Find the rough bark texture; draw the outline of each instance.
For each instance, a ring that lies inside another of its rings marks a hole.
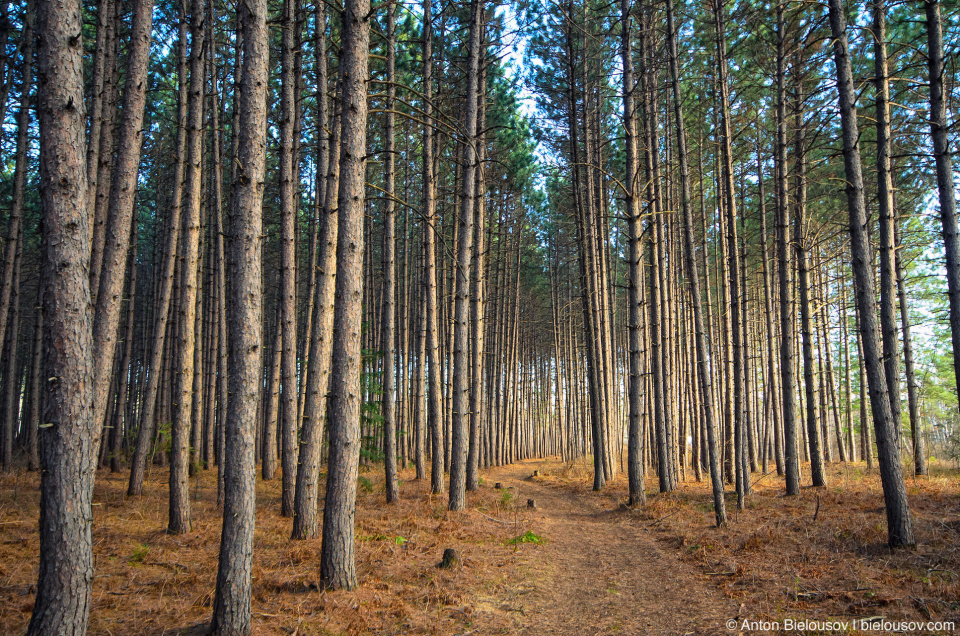
[[[17,126],[13,190],[6,241],[3,258],[2,281],[0,285],[0,340],[6,332],[12,297],[15,293],[13,280],[14,264],[18,250],[22,249],[22,219],[26,190],[26,180],[28,169],[28,155],[31,102],[30,97],[33,77],[34,35],[33,31],[34,11],[31,1],[24,15],[23,40],[24,40],[20,105],[17,118]]]
[[[153,0],[137,0],[134,4],[129,42],[122,116],[119,132],[116,158],[112,172],[103,260],[96,298],[94,329],[94,345],[97,351],[113,351],[117,335],[130,234],[129,229],[133,216],[137,180],[143,136],[143,123],[153,19]],[[102,425],[107,406],[107,395],[113,370],[114,357],[109,354],[96,357],[96,373],[94,405],[96,419]]]
[[[642,234],[639,199],[637,192],[639,174],[638,149],[634,88],[631,20],[629,0],[621,0],[621,56],[623,68],[622,88],[626,142],[625,207],[627,216],[629,237],[629,289],[628,304],[629,308],[628,325],[629,334],[628,431],[628,477],[630,505],[646,503],[644,480],[643,441],[641,431],[643,376],[641,344],[642,286]]]
[[[948,127],[946,116],[946,100],[944,88],[944,51],[940,5],[939,0],[925,0],[924,5],[926,17],[928,49],[927,53],[930,93],[930,122],[936,170],[948,287],[950,321],[955,375],[960,380],[960,237],[958,233],[958,226],[952,157],[949,146]]]
[[[323,586],[334,589],[352,589],[356,586],[355,537],[354,523],[357,475],[360,445],[360,392],[365,176],[368,62],[370,27],[370,0],[346,0],[343,17],[343,39],[340,62],[341,102],[341,143],[338,221],[336,303],[333,322],[334,337],[330,379],[329,462],[324,512],[320,570]]]
[[[894,196],[891,167],[891,139],[889,93],[886,47],[885,0],[872,1],[876,105],[878,214],[880,219],[880,318],[884,365],[891,411],[894,421],[894,430],[899,440],[901,416],[899,335],[896,314],[896,278]]]
[[[281,220],[280,323],[277,327],[282,333],[282,343],[280,372],[281,392],[279,396],[280,402],[281,458],[282,478],[281,515],[286,517],[294,515],[294,507],[297,452],[297,414],[298,410],[297,389],[297,327],[296,268],[297,174],[294,147],[296,108],[295,48],[296,36],[295,0],[284,0],[281,42],[282,56],[281,67],[280,176]]]
[[[222,461],[224,482],[223,524],[211,633],[220,636],[245,636],[251,632],[251,606],[253,547],[255,516],[255,438],[262,352],[261,329],[261,247],[266,129],[268,67],[267,0],[251,0],[238,6],[243,46],[243,60],[238,97],[239,116],[237,160],[228,228],[228,262],[231,284],[228,295],[229,390]]]
[[[832,34],[843,139],[843,148],[852,256],[852,264],[864,362],[873,417],[888,528],[888,543],[893,548],[915,544],[911,518],[896,441],[895,422],[886,393],[888,389],[881,359],[880,337],[874,305],[876,297],[863,187],[854,85],[848,49],[844,9],[841,0],[829,0],[829,16]]]
[[[153,440],[155,412],[160,383],[163,354],[166,347],[167,326],[173,292],[177,250],[179,241],[182,197],[183,193],[182,183],[185,165],[187,102],[187,29],[186,20],[181,20],[179,27],[178,70],[178,129],[176,145],[177,160],[174,172],[174,187],[167,225],[160,279],[160,286],[156,299],[152,344],[146,378],[137,439],[131,464],[131,470],[127,493],[131,496],[141,495],[148,454]]]
[[[802,339],[802,360],[803,368],[806,428],[810,459],[812,484],[817,487],[825,486],[824,458],[821,444],[827,441],[822,439],[816,403],[814,353],[810,269],[810,259],[807,248],[806,225],[806,186],[805,133],[803,119],[803,111],[801,106],[796,114],[797,122],[795,161],[796,171],[796,212],[794,218],[793,243],[797,265],[797,285],[799,289]]]
[[[395,100],[396,57],[395,4],[389,4],[387,11],[387,86],[384,165],[386,198],[384,209],[383,250],[382,258],[384,275],[383,286],[381,335],[383,358],[381,413],[383,420],[383,444],[386,499],[388,503],[395,501],[398,495],[396,456],[396,361],[396,246],[395,165],[395,117],[393,111]]]
[[[432,459],[431,464],[431,490],[435,495],[443,491],[443,446],[441,400],[440,392],[442,371],[440,366],[438,313],[435,236],[436,228],[436,181],[435,177],[432,89],[433,62],[432,47],[432,0],[423,0],[423,87],[424,103],[423,164],[423,286],[425,293],[424,331],[427,362],[425,380],[427,399],[427,427],[430,433]]]
[[[676,32],[674,21],[672,0],[667,0],[667,23],[669,66],[672,89],[681,182],[681,199],[683,218],[684,266],[689,280],[694,327],[697,374],[701,396],[709,395],[711,382],[711,364],[708,334],[704,326],[699,275],[693,245],[693,217],[691,207],[690,184],[682,103],[678,70]],[[726,514],[713,404],[712,399],[705,399],[702,403],[714,503],[715,519],[717,526],[726,524]]]
[[[40,192],[42,208],[42,253],[43,307],[47,337],[44,357],[45,401],[39,441],[41,465],[40,552],[36,600],[27,633],[33,636],[82,636],[86,631],[90,609],[93,574],[92,535],[92,504],[99,424],[92,409],[94,373],[89,284],[89,251],[90,241],[85,162],[85,122],[82,71],[81,2],[40,0],[37,4],[38,57],[38,113],[40,129]]]
[[[787,495],[797,495],[800,491],[799,457],[797,443],[795,351],[795,337],[792,295],[792,265],[788,232],[790,227],[787,182],[785,79],[786,70],[783,4],[777,3],[777,124],[776,147],[777,221],[777,237],[779,277],[781,342],[780,361],[782,409],[784,444],[786,489]]]
[[[451,511],[461,511],[465,509],[466,469],[468,451],[470,366],[469,349],[469,291],[472,262],[474,227],[474,210],[478,153],[477,136],[479,64],[483,12],[483,1],[471,0],[471,17],[468,41],[467,86],[464,108],[464,128],[467,136],[462,146],[463,167],[461,177],[460,220],[454,315],[452,426],[449,507]]]
[[[194,376],[201,371],[195,367],[197,307],[202,175],[201,168],[204,78],[203,50],[206,32],[204,21],[205,9],[202,0],[193,0],[191,4],[191,20],[190,83],[188,92],[187,159],[179,270],[180,274],[178,318],[177,362],[174,375],[174,416],[172,424],[169,518],[168,531],[173,534],[181,534],[190,531],[189,472],[190,440],[194,394]]]
[[[318,258],[315,294],[315,316],[311,338],[311,349],[306,390],[295,496],[295,510],[292,537],[296,539],[316,538],[319,534],[319,521],[317,507],[319,490],[321,446],[326,415],[332,347],[334,306],[337,269],[336,255],[338,235],[338,220],[337,201],[340,170],[340,115],[338,110],[332,119],[329,143],[329,160],[325,186],[325,202],[318,222]]]

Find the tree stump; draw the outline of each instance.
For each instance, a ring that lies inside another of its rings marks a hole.
[[[443,569],[448,569],[460,562],[460,553],[456,550],[452,548],[448,548],[444,550],[441,562],[439,563],[437,567]]]
[[[538,509],[535,499],[531,498],[527,500],[527,507],[531,509],[536,510]]]

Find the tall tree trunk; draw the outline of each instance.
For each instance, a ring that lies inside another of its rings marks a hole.
[[[895,217],[894,221],[895,241],[898,247],[894,254],[901,320],[901,325],[903,332],[905,369],[908,393],[908,403],[915,470],[916,475],[928,475],[926,450],[919,413],[919,394],[914,364],[913,345],[910,320],[905,287],[905,275],[900,248],[900,236],[899,225]]]
[[[330,379],[329,464],[323,521],[322,547],[320,568],[323,585],[333,589],[352,589],[356,586],[355,541],[355,501],[360,442],[360,346],[363,284],[364,200],[367,110],[367,91],[370,20],[370,0],[347,0],[344,6],[342,43],[339,74],[342,90],[340,177],[338,200],[338,224],[336,298],[333,328],[334,338]]]
[[[284,0],[281,27],[281,111],[280,134],[281,261],[279,299],[282,319],[276,328],[282,332],[280,412],[282,485],[281,492],[281,516],[289,517],[294,515],[295,482],[296,476],[298,419],[296,263],[297,184],[299,180],[295,154],[296,104],[296,87],[298,83],[295,68],[296,30],[298,23],[295,10],[296,0]]]
[[[797,86],[798,106],[796,114],[797,123],[795,160],[796,176],[796,213],[794,217],[793,241],[797,263],[801,322],[805,409],[812,482],[815,487],[825,486],[824,458],[821,445],[827,441],[821,436],[816,397],[814,358],[814,336],[812,323],[810,265],[808,250],[806,207],[806,169],[805,126],[802,102],[802,89]]]
[[[797,442],[795,352],[795,321],[793,309],[792,276],[793,265],[790,256],[791,252],[788,231],[790,225],[787,180],[787,156],[786,89],[785,84],[786,66],[784,9],[783,2],[778,2],[776,11],[777,31],[777,94],[776,117],[777,123],[776,146],[777,222],[780,309],[781,357],[780,363],[783,428],[787,495],[797,495],[800,491],[800,472]]]
[[[397,361],[396,338],[396,271],[395,166],[395,118],[394,114],[396,87],[396,54],[395,5],[391,3],[387,8],[387,86],[384,160],[386,201],[384,209],[383,250],[383,291],[381,332],[382,354],[382,384],[381,413],[383,420],[384,441],[383,445],[386,498],[388,503],[395,501],[398,495],[396,456],[396,375]]]
[[[153,439],[155,415],[163,366],[163,355],[167,345],[167,334],[173,290],[179,238],[181,230],[181,211],[186,154],[187,83],[187,19],[181,19],[179,27],[178,63],[178,103],[176,153],[172,199],[168,218],[158,291],[156,297],[152,347],[146,371],[147,375],[139,422],[138,436],[132,460],[127,495],[134,496],[141,494],[148,455]]]
[[[485,278],[486,246],[486,186],[485,179],[486,139],[484,130],[486,126],[486,67],[484,63],[486,38],[481,37],[480,78],[478,82],[478,111],[476,141],[477,155],[474,215],[473,268],[471,274],[471,307],[470,338],[472,345],[470,353],[471,374],[469,408],[470,415],[469,446],[467,464],[466,487],[469,492],[479,488],[479,470],[481,452],[484,404],[485,400],[483,374],[485,335],[486,282]],[[486,14],[481,18],[486,22]]]
[[[13,271],[17,253],[22,247],[20,239],[23,232],[22,218],[26,194],[27,173],[29,168],[28,160],[31,101],[30,96],[33,79],[34,33],[33,34],[34,9],[31,2],[24,15],[23,32],[23,62],[21,68],[21,92],[17,123],[16,146],[14,159],[13,192],[10,206],[8,231],[4,249],[2,275],[0,286],[0,340],[6,332],[12,297],[14,293]]]
[[[625,200],[629,238],[629,261],[628,330],[629,334],[628,431],[628,467],[629,505],[646,504],[646,497],[644,481],[643,442],[641,435],[641,406],[643,374],[641,349],[642,279],[642,233],[640,213],[640,199],[637,191],[639,175],[638,146],[634,89],[631,18],[629,0],[621,0],[621,59],[623,71],[622,83],[624,128],[626,133]]]
[[[889,83],[887,71],[885,4],[884,0],[872,0],[874,53],[876,104],[878,211],[880,219],[880,324],[882,336],[883,360],[895,436],[899,442],[901,417],[899,336],[896,315],[896,286],[894,193],[891,170],[891,139],[889,93]]]
[[[849,210],[852,260],[857,305],[859,309],[861,337],[875,430],[888,527],[888,543],[893,548],[915,544],[911,518],[896,441],[896,420],[890,409],[890,402],[886,395],[888,388],[882,363],[880,341],[876,314],[873,309],[876,297],[872,267],[871,248],[866,230],[867,223],[863,187],[854,85],[848,49],[844,9],[841,0],[829,0],[829,16],[833,40],[843,137],[843,152],[847,186],[846,190]]]
[[[317,505],[319,493],[319,475],[324,427],[328,405],[327,397],[330,380],[336,277],[338,270],[337,257],[338,227],[337,197],[339,192],[340,166],[340,124],[342,100],[337,99],[330,126],[328,171],[324,188],[325,200],[318,225],[318,257],[315,296],[315,316],[312,328],[310,362],[304,407],[295,495],[295,508],[292,535],[294,539],[316,538],[319,534],[319,523]],[[339,98],[341,82],[337,81],[337,94]]]
[[[17,371],[20,317],[20,288],[23,236],[22,227],[16,240],[17,250],[14,261],[12,282],[13,292],[5,349],[7,357],[3,371],[4,381],[2,436],[2,444],[0,444],[0,460],[4,470],[10,471],[13,467],[13,449],[19,416],[20,380]]]
[[[49,635],[82,636],[86,632],[92,597],[93,564],[92,541],[92,502],[100,423],[93,408],[94,369],[88,265],[90,241],[85,162],[85,126],[82,63],[82,3],[41,0],[37,3],[38,78],[37,107],[40,134],[39,191],[41,199],[43,308],[48,342],[44,357],[45,399],[43,423],[39,436],[41,466],[40,551],[36,599],[27,632],[31,636]]]
[[[744,319],[742,315],[740,253],[737,225],[737,213],[733,169],[732,145],[727,78],[727,68],[723,0],[714,0],[715,30],[719,76],[718,80],[720,96],[722,168],[723,190],[725,197],[728,267],[730,298],[730,319],[732,335],[731,339],[733,363],[733,412],[736,466],[736,486],[738,498],[738,509],[743,509],[745,498],[749,491],[749,477],[747,439],[745,417],[745,374]]]
[[[436,183],[434,157],[433,104],[432,5],[431,0],[423,0],[423,93],[424,105],[423,160],[423,243],[425,306],[424,314],[427,363],[426,385],[427,399],[427,426],[430,432],[432,452],[431,475],[431,491],[435,494],[443,492],[443,446],[441,402],[441,388],[442,374],[438,340],[439,336],[435,234],[438,230],[436,215]]]
[[[469,339],[470,335],[470,282],[473,264],[474,209],[476,194],[476,178],[479,148],[477,135],[480,51],[482,38],[484,4],[482,0],[471,0],[471,15],[468,42],[467,81],[466,100],[464,106],[464,127],[466,138],[463,144],[461,186],[460,219],[454,314],[453,371],[453,398],[449,510],[464,511],[466,496],[466,466],[469,447],[470,373]]]
[[[205,8],[201,0],[191,0],[191,19],[190,84],[188,92],[187,147],[187,163],[184,192],[184,204],[179,268],[180,276],[179,298],[177,364],[175,368],[174,413],[172,428],[169,517],[168,531],[174,535],[190,532],[189,473],[189,454],[193,399],[193,385],[196,341],[197,274],[199,257],[201,208],[204,75]]]
[[[666,1],[669,67],[672,88],[674,116],[677,135],[677,151],[680,170],[681,203],[683,218],[683,252],[686,275],[689,280],[691,305],[693,315],[697,373],[701,395],[709,396],[712,371],[710,367],[709,342],[703,320],[699,276],[693,245],[693,216],[691,207],[690,184],[683,111],[678,68],[676,35],[677,31],[674,21],[672,0]],[[702,405],[707,438],[706,443],[708,451],[716,523],[719,527],[726,523],[726,514],[715,421],[712,399],[704,399]]]
[[[137,280],[137,225],[131,225],[131,248],[127,267],[129,271],[126,296],[127,302],[127,314],[123,340],[121,346],[123,351],[118,374],[118,387],[116,401],[112,418],[109,440],[109,454],[110,472],[115,473],[120,472],[121,462],[121,441],[130,420],[128,416],[128,396],[134,335],[135,319],[135,300]]]
[[[148,71],[152,32],[153,0],[136,0],[133,6],[121,123],[119,129],[116,158],[112,172],[102,268],[96,298],[94,322],[94,345],[97,351],[112,352],[116,343],[129,240],[129,227],[132,222],[143,134],[144,109],[148,84]],[[96,357],[96,380],[94,388],[94,405],[96,421],[103,425],[114,358],[110,354]]]
[[[210,632],[217,636],[245,636],[251,632],[251,606],[253,546],[255,518],[255,443],[257,400],[259,396],[262,346],[261,321],[262,304],[261,248],[266,128],[266,93],[269,59],[266,0],[251,0],[238,6],[243,52],[240,89],[238,93],[239,125],[236,130],[238,138],[229,227],[230,243],[228,252],[231,284],[229,292],[229,389],[222,464],[224,481],[223,523],[216,588]]]

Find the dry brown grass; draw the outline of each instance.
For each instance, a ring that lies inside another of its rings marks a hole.
[[[934,467],[929,477],[909,478],[907,484],[917,543],[916,549],[891,552],[886,543],[886,520],[878,471],[861,464],[829,464],[827,488],[804,487],[799,497],[785,498],[783,481],[773,473],[756,480],[744,511],[736,511],[736,495],[727,487],[728,527],[716,529],[709,482],[683,483],[675,493],[658,495],[656,478],[647,479],[648,505],[631,513],[657,535],[661,545],[674,550],[708,577],[728,598],[740,600],[751,619],[781,620],[785,618],[868,617],[874,616],[917,621],[953,621],[960,626],[960,477],[956,470]],[[544,471],[543,482],[574,489],[589,488],[593,469],[585,464],[555,464]],[[626,482],[622,474],[607,489],[626,502]],[[809,465],[801,473],[809,479]]]
[[[258,483],[253,596],[254,625],[256,634],[448,634],[469,631],[479,608],[475,598],[494,597],[517,577],[518,548],[505,542],[526,530],[526,513],[513,502],[504,503],[502,493],[486,485],[468,497],[468,513],[447,513],[445,496],[430,496],[429,484],[417,483],[409,472],[401,473],[401,502],[388,506],[384,500],[382,479],[376,471],[363,472],[357,505],[357,554],[360,588],[350,592],[318,591],[320,540],[290,541],[291,520],[279,517],[279,479]],[[95,574],[90,633],[119,635],[201,633],[210,615],[216,575],[221,515],[215,504],[216,472],[205,472],[192,481],[193,532],[175,537],[165,532],[167,514],[166,471],[154,467],[142,497],[125,497],[126,474],[97,474],[94,517]],[[0,477],[0,634],[23,633],[34,601],[38,548],[38,475],[20,472]],[[464,556],[458,566],[446,571],[436,567],[446,547],[458,548]],[[485,629],[496,629],[497,615],[484,612]],[[478,514],[477,510],[510,523],[502,525]]]

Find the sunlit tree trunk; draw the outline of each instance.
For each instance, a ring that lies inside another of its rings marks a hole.
[[[683,244],[684,265],[689,284],[696,353],[696,369],[701,395],[709,395],[711,376],[709,344],[703,318],[699,273],[695,257],[693,241],[693,216],[691,206],[690,183],[687,156],[686,137],[678,65],[677,43],[672,0],[666,0],[667,28],[670,81],[672,86],[673,107],[677,139],[677,150],[680,172],[681,203],[683,218]],[[715,420],[712,400],[706,398],[702,404],[706,433],[706,444],[708,452],[716,523],[719,527],[726,523],[726,515]]]
[[[846,189],[850,222],[852,261],[857,305],[859,309],[861,338],[878,448],[878,454],[888,527],[888,543],[893,548],[915,544],[910,513],[897,445],[896,421],[890,409],[890,402],[886,395],[888,388],[881,359],[880,339],[874,304],[876,299],[870,245],[866,230],[867,225],[860,154],[854,84],[848,49],[844,9],[841,0],[829,0],[829,14],[833,43],[843,138],[843,153],[847,185]]]

